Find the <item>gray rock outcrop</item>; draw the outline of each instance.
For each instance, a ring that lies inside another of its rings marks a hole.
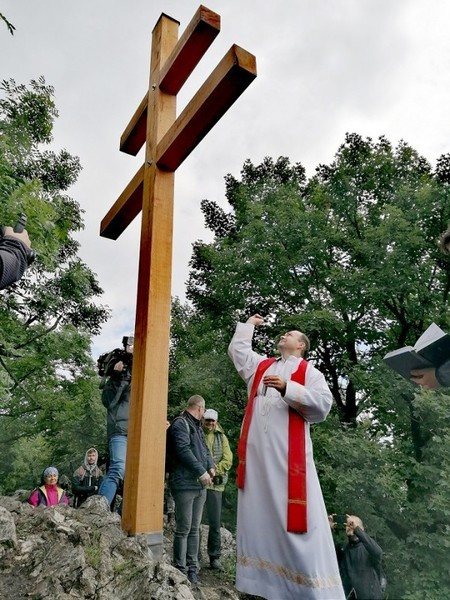
[[[172,542],[170,529],[165,530],[163,559],[158,562],[154,560],[144,535],[129,536],[121,530],[119,514],[111,513],[101,497],[93,496],[79,510],[64,506],[34,508],[11,497],[0,497],[0,598],[7,600],[38,600],[50,598],[56,600],[88,599],[93,600],[182,600],[199,599],[218,600],[223,599],[236,600],[240,597],[231,585],[207,569],[203,569],[201,575],[206,574],[207,583],[195,589],[191,587],[185,576],[170,564]],[[224,560],[232,561],[234,554],[234,540],[230,533],[223,529]],[[206,527],[202,537],[206,541],[207,533]]]

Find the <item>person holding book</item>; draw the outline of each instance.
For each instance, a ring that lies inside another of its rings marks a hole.
[[[450,358],[438,368],[415,369],[411,371],[411,381],[427,389],[437,389],[441,387],[450,387]]]
[[[437,368],[433,368],[415,369],[411,371],[411,381],[423,387],[430,389],[436,389],[440,387],[450,387],[450,356],[444,358],[444,362]],[[450,225],[447,230],[441,235],[439,244],[441,252],[444,254],[450,254]]]
[[[416,342],[414,346],[407,346],[390,352],[384,356],[385,363],[406,379],[425,388],[432,389],[450,386],[450,336],[433,322]]]
[[[442,253],[445,254],[450,254],[450,225],[449,228],[441,235],[440,242],[440,248]]]
[[[450,387],[450,357],[438,368],[433,368],[415,369],[411,371],[411,381],[423,387],[430,389],[436,389],[440,387]],[[441,235],[439,243],[440,249],[443,254],[450,254],[450,225],[447,230]]]

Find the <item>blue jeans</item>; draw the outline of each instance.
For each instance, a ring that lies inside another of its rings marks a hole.
[[[174,566],[184,573],[198,571],[199,530],[203,509],[206,498],[206,489],[200,489],[198,490],[172,490],[172,494],[175,502],[175,508],[176,528],[173,547],[173,558]]]
[[[123,435],[113,435],[110,439],[109,444],[110,462],[108,472],[99,489],[98,494],[105,496],[110,506],[115,496],[120,482],[123,479],[125,474],[125,467],[127,444],[127,436]]]

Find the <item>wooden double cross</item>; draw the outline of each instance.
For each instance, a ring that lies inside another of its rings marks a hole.
[[[149,545],[162,548],[163,496],[168,384],[174,187],[174,174],[178,167],[256,77],[256,58],[238,46],[233,45],[177,118],[176,113],[176,96],[220,30],[220,16],[201,5],[182,36],[178,39],[178,22],[162,13],[153,31],[149,88],[120,139],[120,150],[136,156],[142,145],[146,146],[144,163],[101,222],[100,235],[116,240],[142,209],[134,353],[122,526],[130,534],[149,533]]]

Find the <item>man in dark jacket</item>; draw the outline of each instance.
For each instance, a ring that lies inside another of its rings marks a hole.
[[[124,350],[118,349],[111,353],[111,357],[105,369],[105,373],[108,378],[102,392],[102,402],[107,410],[107,432],[109,448],[109,466],[107,474],[100,487],[98,493],[106,498],[110,506],[114,500],[119,484],[124,479],[126,456],[129,410],[129,403],[131,387],[132,357],[134,346],[134,336],[123,337]]]
[[[381,587],[382,557],[383,553],[381,548],[370,536],[365,533],[363,523],[359,517],[352,515],[348,515],[345,525],[348,540],[340,553],[338,550],[338,558],[344,590],[347,598],[361,600],[381,600],[383,596]]]
[[[168,431],[168,450],[171,460],[170,465],[169,484],[175,503],[175,509],[176,529],[174,538],[173,555],[174,566],[187,575],[190,582],[194,585],[198,584],[198,568],[199,530],[203,508],[206,498],[206,486],[211,484],[212,478],[215,474],[214,463],[206,444],[205,437],[201,424],[201,420],[205,411],[205,401],[200,395],[193,395],[188,401],[186,409],[182,414],[174,419]]]
[[[4,227],[3,235],[0,239],[0,289],[3,289],[21,278],[28,265],[27,256],[27,251],[32,246],[26,230],[19,232],[14,232],[13,227]]]
[[[98,459],[98,451],[94,448],[90,448],[86,451],[83,464],[74,472],[72,479],[72,490],[74,498],[74,508],[78,508],[87,498],[97,493],[103,479],[102,473],[97,465]]]

